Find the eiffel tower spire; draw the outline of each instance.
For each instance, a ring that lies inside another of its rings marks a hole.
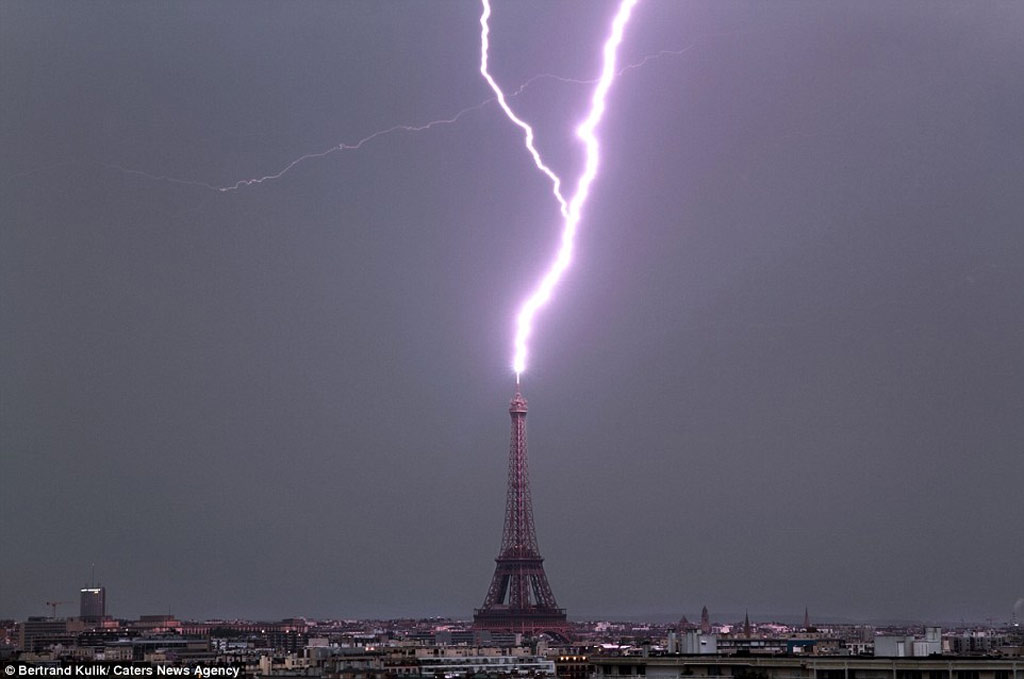
[[[474,611],[474,626],[480,629],[536,634],[545,632],[564,637],[568,627],[565,610],[558,607],[546,577],[536,537],[528,475],[526,437],[527,401],[523,398],[518,381],[509,408],[511,426],[505,518],[501,546],[492,580],[482,607]]]

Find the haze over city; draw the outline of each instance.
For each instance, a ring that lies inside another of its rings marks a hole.
[[[107,587],[106,613],[124,617],[172,611],[180,618],[472,616],[494,572],[505,509],[514,314],[552,256],[561,223],[557,203],[480,74],[480,3],[5,2],[0,3],[0,447],[4,482],[0,494],[0,618],[40,616],[95,577]],[[539,544],[552,588],[572,618],[697,616],[705,603],[730,615],[799,620],[805,610],[836,620],[1007,620],[1024,593],[1024,293],[1024,46],[1020,3],[873,1],[818,3],[641,0],[626,32],[600,133],[602,164],[582,219],[575,258],[554,299],[539,314],[522,387],[530,406],[530,477]],[[572,132],[585,110],[615,2],[493,3],[490,67],[556,171],[575,177],[584,155]]]

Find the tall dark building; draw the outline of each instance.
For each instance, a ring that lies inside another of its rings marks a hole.
[[[106,614],[105,609],[105,588],[101,586],[84,587],[80,591],[80,617],[86,621],[98,622],[104,618]]]
[[[565,610],[558,607],[545,574],[536,538],[527,466],[526,425],[527,401],[522,397],[517,379],[515,392],[510,404],[511,427],[506,508],[501,547],[492,580],[482,607],[474,611],[474,626],[478,629],[515,632],[530,634],[546,633],[564,638],[569,630]]]

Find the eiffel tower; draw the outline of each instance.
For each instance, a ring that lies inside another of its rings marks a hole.
[[[568,626],[565,609],[558,607],[545,573],[536,538],[527,466],[526,425],[527,403],[521,394],[517,378],[515,392],[509,407],[511,419],[511,439],[509,453],[507,499],[502,542],[493,577],[482,607],[474,611],[474,626],[478,629],[513,632],[534,635],[544,633],[563,638],[567,636]]]

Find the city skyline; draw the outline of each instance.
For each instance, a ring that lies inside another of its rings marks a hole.
[[[48,1],[0,3],[0,238],[0,571],[0,617],[23,619],[74,595],[95,563],[108,614],[132,616],[167,611],[194,618],[473,616],[492,577],[505,501],[511,342],[516,306],[550,258],[559,208],[480,74],[480,3],[71,3]],[[523,388],[530,401],[532,497],[547,579],[571,618],[689,614],[700,610],[817,613],[859,620],[981,621],[1008,614],[1024,595],[1024,449],[1024,230],[1022,96],[1024,4],[849,2],[802,4],[641,0],[621,47],[621,71],[601,126],[603,164],[581,222],[577,255],[556,299],[539,314]],[[554,168],[572,174],[583,160],[570,135],[599,69],[599,49],[616,3],[493,3],[491,69],[532,125]]]
[[[998,629],[1019,627],[1024,613],[1024,600],[1017,600],[1004,615],[989,616],[983,619],[961,619],[880,617],[853,618],[838,614],[811,615],[807,607],[802,610],[762,611],[747,608],[709,612],[707,604],[700,609],[644,614],[617,614],[610,612],[568,617],[569,627],[605,622],[620,624],[630,623],[674,626],[686,623],[698,630],[705,626],[712,632],[726,627],[730,633],[743,633],[744,624],[752,624],[755,628],[773,625],[784,625],[796,630],[821,627],[825,628],[850,626],[907,627],[938,625],[959,628],[972,627]],[[368,617],[337,615],[313,617],[298,612],[287,616],[246,617],[229,614],[195,616],[179,613],[171,607],[164,611],[151,611],[135,614],[122,614],[117,611],[107,611],[105,604],[106,586],[98,585],[80,588],[80,600],[45,601],[49,615],[29,614],[25,619],[81,620],[85,622],[136,621],[148,618],[165,618],[182,622],[208,623],[212,621],[259,623],[285,622],[289,620],[370,622],[374,621],[429,620],[446,621],[476,630],[472,615],[435,613]],[[86,600],[97,601],[96,591],[102,591],[97,600],[104,613],[95,615],[94,603],[86,604]],[[16,620],[10,616],[0,615],[0,620]],[[708,614],[706,621],[701,612]]]

